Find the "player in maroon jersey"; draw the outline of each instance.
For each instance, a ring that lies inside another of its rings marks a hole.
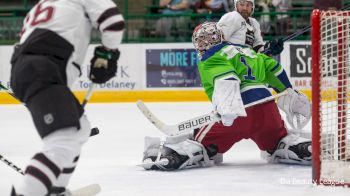
[[[82,146],[87,140],[90,134],[90,124],[81,105],[70,90],[71,85],[81,74],[81,68],[89,42],[92,29],[100,30],[102,41],[101,45],[95,48],[94,56],[91,60],[90,73],[89,78],[95,83],[104,83],[116,75],[117,61],[120,54],[118,48],[121,42],[124,25],[124,20],[115,3],[111,0],[41,0],[34,6],[26,16],[21,34],[20,44],[16,46],[11,61],[12,66],[11,75],[11,86],[16,97],[25,104],[30,112],[37,130],[43,142],[42,150],[34,155],[25,170],[25,174],[20,184],[13,191],[12,195],[37,196],[49,195],[53,189],[63,193],[77,164]]]

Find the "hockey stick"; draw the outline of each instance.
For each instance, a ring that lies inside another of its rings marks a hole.
[[[95,84],[94,84],[90,85],[90,86],[83,100],[82,104],[82,108],[86,108],[85,107],[92,95],[93,90],[95,86]],[[97,127],[95,127],[91,129],[90,137],[91,136],[93,136],[99,134],[100,131],[99,130]]]
[[[288,41],[294,39],[294,38],[299,36],[311,30],[311,26],[306,26],[308,27],[305,27],[302,29],[297,30],[296,32],[288,36],[283,38],[282,40],[283,42]],[[268,49],[264,49],[264,51],[262,53],[266,54],[270,52],[271,50],[271,48],[266,48]]]
[[[150,122],[162,132],[167,135],[170,136],[175,136],[187,134],[192,133],[194,129],[202,127],[211,123],[213,123],[217,122],[221,120],[220,116],[216,113],[212,112],[199,116],[190,119],[173,125],[168,125],[164,123],[155,116],[147,107],[142,100],[137,101],[137,106],[139,109]],[[272,96],[270,96],[265,98],[245,105],[245,108],[260,104],[277,99],[278,98],[287,94],[287,90],[280,93]]]
[[[296,32],[282,39],[283,41],[283,42],[294,39],[294,38],[299,36],[306,32],[307,32],[311,30],[311,26],[306,26],[308,27],[305,27],[296,31]],[[348,5],[346,6],[341,9],[340,10],[340,11],[344,11],[349,9],[350,7],[350,5]]]
[[[7,89],[6,87],[1,84],[1,81],[0,84],[0,91],[2,89],[7,93],[11,95],[13,97],[18,100],[18,99],[11,90]]]
[[[92,95],[93,90],[95,86],[95,85],[96,84],[92,83],[89,88],[84,98],[82,104],[83,109],[87,103]]]
[[[311,30],[311,26],[308,26],[298,30],[292,34],[287,36],[282,39],[283,42],[291,40]],[[350,8],[350,4],[344,7],[345,8],[340,9],[340,11],[344,11]],[[261,53],[265,53],[264,54],[271,52],[269,51],[272,49],[268,48]]]
[[[83,109],[91,96],[93,88],[92,86],[94,85],[91,85],[87,93],[84,98],[84,100],[82,105]],[[11,90],[7,88],[0,83],[0,90],[2,89],[9,94],[14,98],[18,100],[18,99]],[[96,127],[95,127],[91,129],[91,133],[90,136],[93,136],[99,134],[99,129]]]
[[[23,170],[14,164],[10,161],[5,158],[1,155],[0,156],[0,160],[15,170],[21,174],[24,175],[24,174]]]
[[[96,195],[101,192],[101,186],[98,184],[90,184],[92,185],[88,185],[72,191],[69,193],[68,191],[67,195],[78,196],[92,196]]]

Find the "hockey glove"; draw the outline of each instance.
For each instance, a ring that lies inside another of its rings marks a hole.
[[[272,56],[280,54],[283,51],[284,47],[284,43],[282,38],[274,40],[273,40],[266,43],[264,47],[264,51],[263,53],[268,55],[272,55]]]
[[[279,98],[277,104],[280,109],[286,113],[286,117],[289,124],[291,125],[292,129],[301,130],[309,121],[311,117],[311,105],[307,97],[303,94],[297,91],[290,88],[287,89],[288,94]]]
[[[217,79],[215,82],[214,90],[212,98],[212,103],[215,111],[221,116],[221,120],[224,126],[231,126],[236,118],[239,116],[245,116],[247,115],[245,110],[244,107],[240,92],[240,84],[237,80],[233,80]]]
[[[120,54],[119,50],[118,49],[112,50],[108,50],[102,46],[97,46],[95,49],[94,53],[94,57],[90,60],[91,65],[90,70],[90,74],[89,78],[90,78],[92,82],[100,84],[106,82],[110,79],[116,75],[117,69],[117,62],[119,58]]]

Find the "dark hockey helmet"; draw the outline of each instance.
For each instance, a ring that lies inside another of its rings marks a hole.
[[[200,56],[204,54],[205,51],[216,45],[221,43],[222,41],[222,34],[221,30],[217,29],[216,22],[206,22],[199,25],[194,29],[192,37],[192,44],[193,42],[195,48],[198,52]]]

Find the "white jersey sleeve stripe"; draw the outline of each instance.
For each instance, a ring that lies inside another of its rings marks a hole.
[[[120,31],[124,30],[125,26],[125,25],[124,21],[119,21],[121,22],[114,23],[104,29],[103,28],[103,32],[108,31]]]
[[[99,30],[102,32],[106,30],[113,25],[116,25],[114,29],[112,30],[123,30],[124,28],[124,20],[122,16],[122,15],[118,14],[120,15],[115,15],[110,17],[106,19],[101,23],[100,22]],[[120,24],[119,26],[116,24]]]
[[[118,8],[117,7],[113,7],[111,8],[110,8],[106,10],[101,14],[97,20],[97,22],[100,30],[100,27],[102,23],[103,23],[108,19],[114,16],[116,16],[121,15],[121,14]]]

